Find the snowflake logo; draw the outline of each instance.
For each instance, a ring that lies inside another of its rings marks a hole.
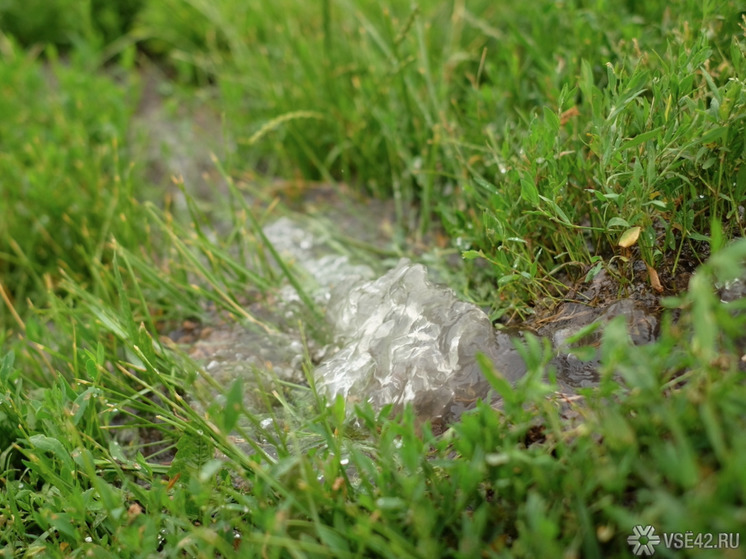
[[[627,538],[627,543],[633,548],[632,551],[635,556],[652,556],[655,552],[654,546],[660,544],[661,539],[655,532],[655,528],[652,526],[643,527],[639,525],[633,528],[634,534]]]

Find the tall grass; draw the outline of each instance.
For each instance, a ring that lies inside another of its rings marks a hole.
[[[536,298],[556,270],[581,270],[596,255],[611,259],[621,233],[632,227],[642,228],[639,245],[643,260],[655,270],[665,254],[678,253],[686,242],[707,239],[710,218],[716,216],[735,234],[744,234],[740,206],[745,192],[739,172],[743,161],[743,32],[734,2],[682,3],[668,10],[650,6],[543,2],[517,6],[491,2],[391,2],[384,8],[368,3],[324,2],[319,6],[289,1],[256,6],[170,0],[168,11],[153,3],[142,12],[138,29],[143,36],[162,36],[175,63],[215,81],[240,151],[231,163],[238,169],[263,168],[271,176],[291,174],[352,182],[376,195],[395,197],[401,226],[411,223],[414,211],[421,233],[435,216],[461,248],[486,257],[488,274],[508,300]],[[175,25],[159,34],[165,14],[177,13],[186,30]]]

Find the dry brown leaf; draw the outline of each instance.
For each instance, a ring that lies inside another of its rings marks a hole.
[[[580,115],[578,108],[574,106],[560,114],[560,123],[562,127],[572,118]]]
[[[658,292],[663,292],[664,289],[660,281],[659,275],[655,269],[651,266],[646,263],[646,265],[652,288]]]

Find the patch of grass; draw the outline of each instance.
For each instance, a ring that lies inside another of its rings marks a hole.
[[[639,250],[644,261],[655,269],[666,254],[678,253],[687,242],[707,239],[710,218],[716,216],[742,236],[744,106],[743,65],[744,40],[737,8],[733,2],[680,2],[674,11],[636,5],[541,2],[515,6],[483,2],[392,4],[383,9],[367,3],[323,2],[319,7],[290,1],[254,7],[174,0],[150,5],[141,13],[139,28],[144,36],[157,36],[167,13],[184,13],[183,26],[168,31],[169,52],[178,65],[187,63],[215,81],[240,150],[231,163],[238,169],[264,168],[269,175],[301,173],[304,177],[349,180],[378,195],[395,196],[402,226],[416,201],[420,231],[425,232],[435,214],[460,248],[488,261],[483,270],[504,298],[517,304],[550,289],[551,277],[559,270],[582,270],[595,255],[610,260],[622,232],[640,226]]]
[[[743,354],[744,302],[721,303],[713,286],[744,274],[744,231],[744,34],[736,2],[612,3],[390,2],[385,9],[371,2],[282,0],[254,5],[230,0],[145,0],[136,15],[126,2],[107,5],[123,18],[110,25],[93,17],[101,3],[44,5],[26,19],[4,6],[0,42],[0,287],[0,544],[3,556],[220,557],[630,556],[627,538],[636,525],[653,525],[658,532],[738,533],[746,522]],[[229,223],[213,227],[188,196],[183,220],[154,204],[130,129],[138,98],[132,43],[164,58],[185,85],[213,95],[237,149],[219,163],[227,182],[266,177],[343,180],[396,201],[400,228],[428,233],[438,224],[467,261],[457,283],[463,295],[503,311],[527,312],[526,303],[554,291],[562,273],[641,257],[652,269],[677,258],[686,246],[708,246],[713,256],[693,275],[688,292],[667,299],[658,342],[634,349],[620,320],[610,322],[601,339],[600,384],[569,403],[556,395],[548,343],[528,335],[521,347],[530,372],[514,387],[486,365],[485,372],[504,400],[501,411],[482,404],[437,437],[408,410],[396,418],[361,406],[350,420],[341,400],[328,405],[313,390],[310,356],[304,364],[311,388],[273,380],[263,393],[263,409],[246,408],[249,377],[221,387],[161,334],[187,318],[208,318],[207,306],[257,328],[274,329],[251,305],[269,300],[283,280],[305,293],[289,263],[279,263],[261,233],[261,220],[235,187],[224,200]],[[639,226],[639,236],[629,252],[617,247],[620,237]],[[60,21],[53,37],[32,31],[46,20]]]
[[[537,339],[529,338],[524,349],[530,372],[514,389],[492,379],[505,398],[502,412],[481,404],[441,437],[415,422],[411,409],[393,421],[362,407],[357,412],[358,426],[348,422],[341,400],[328,408],[320,398],[306,411],[286,407],[281,395],[268,425],[244,407],[241,381],[226,390],[223,399],[205,402],[204,416],[187,403],[183,388],[197,372],[136,323],[136,288],[115,279],[119,292],[132,298],[132,305],[91,300],[71,308],[61,301],[48,318],[56,325],[82,324],[66,331],[76,349],[75,359],[43,385],[30,382],[18,367],[26,367],[30,356],[6,354],[0,366],[3,454],[2,536],[7,554],[27,550],[63,557],[70,552],[140,558],[159,552],[167,556],[244,556],[248,554],[335,556],[473,556],[480,553],[529,557],[547,553],[592,556],[625,556],[629,551],[626,539],[635,524],[649,524],[666,533],[679,531],[739,533],[744,521],[743,458],[746,394],[732,337],[744,331],[743,305],[726,306],[713,296],[712,281],[744,270],[733,264],[746,257],[746,245],[742,242],[718,252],[693,280],[691,292],[668,305],[684,309],[689,317],[675,325],[667,319],[658,342],[632,351],[623,321],[613,321],[602,336],[601,386],[584,391],[585,402],[572,408],[577,418],[568,424],[562,399],[548,398],[554,388],[542,378],[549,355]],[[138,433],[159,432],[160,454],[151,455],[147,440],[119,435],[124,429]],[[90,315],[117,317],[118,323],[102,320],[82,325]],[[59,352],[34,344],[29,351]],[[174,458],[162,462],[163,451]],[[153,289],[147,280],[139,289]]]
[[[135,16],[142,6],[143,0],[91,0],[83,2],[72,0],[61,0],[52,4],[41,0],[32,0],[25,2],[18,0],[9,0],[0,5],[0,24],[5,33],[11,34],[27,47],[44,44],[53,44],[64,49],[90,42],[95,49],[118,38],[129,30],[134,22]]]
[[[105,76],[92,73],[91,61],[84,55],[62,62],[51,45],[45,52],[45,63],[38,60],[39,53],[25,52],[6,36],[0,36],[3,60],[0,70],[3,93],[0,103],[0,172],[3,178],[0,212],[0,274],[8,296],[24,307],[28,297],[34,302],[51,285],[58,283],[61,270],[79,280],[96,282],[95,266],[106,259],[105,244],[113,233],[122,243],[140,244],[144,239],[140,235],[134,242],[132,228],[125,217],[131,197],[139,195],[137,180],[126,158],[127,132],[137,93],[134,89]]]

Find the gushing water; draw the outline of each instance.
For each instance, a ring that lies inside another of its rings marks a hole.
[[[490,386],[477,363],[477,354],[482,353],[494,363],[504,362],[505,354],[513,351],[508,340],[503,338],[501,345],[486,314],[475,305],[459,300],[451,289],[435,285],[428,280],[426,267],[402,259],[396,267],[378,279],[339,285],[332,291],[327,317],[342,348],[315,370],[316,384],[331,399],[341,394],[349,403],[368,401],[377,409],[393,403],[398,407],[411,403],[419,417],[451,419],[481,399],[489,398]],[[514,381],[523,371],[514,369],[506,372]]]

